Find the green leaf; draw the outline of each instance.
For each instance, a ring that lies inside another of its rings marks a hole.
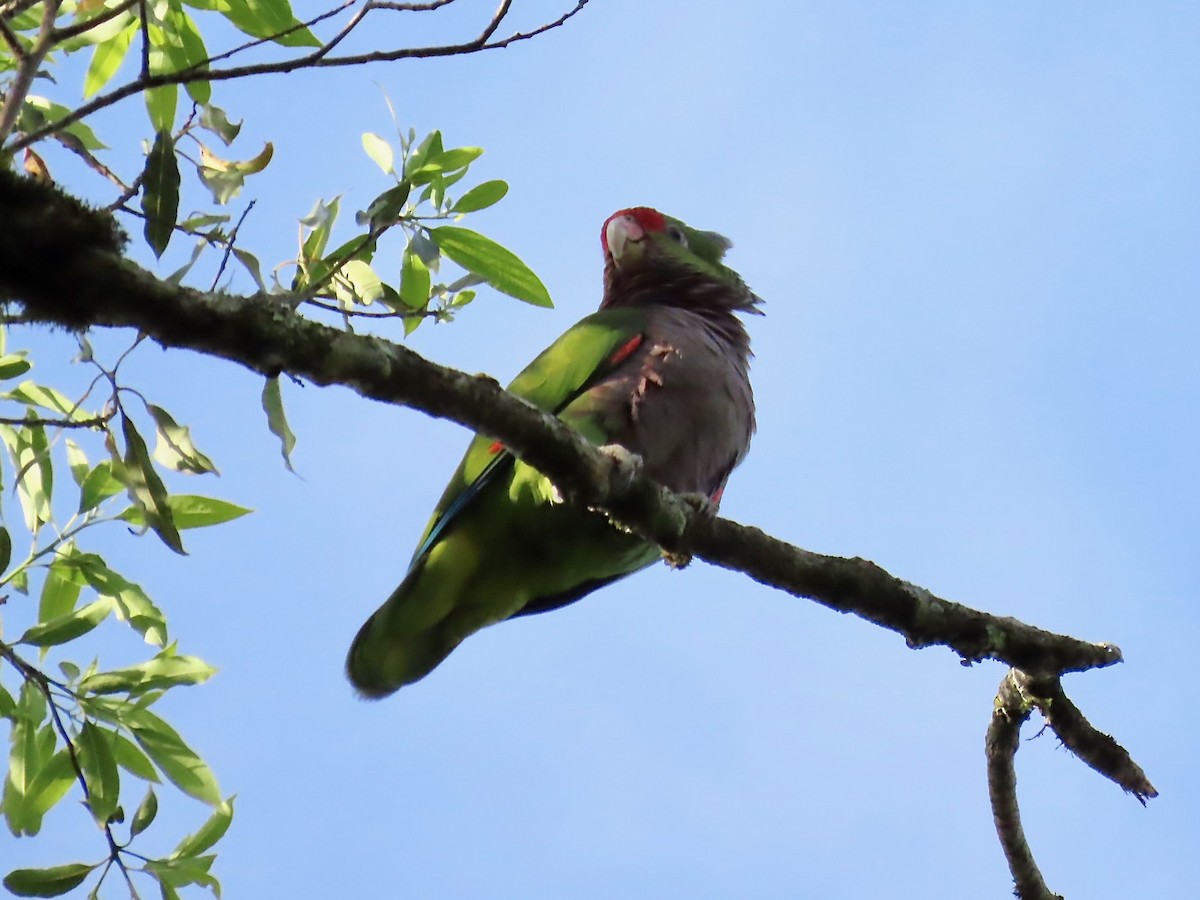
[[[25,825],[26,833],[32,834],[40,831],[42,820],[46,813],[62,800],[77,782],[77,776],[68,750],[64,748],[52,756],[44,766],[40,768],[26,789],[23,802],[22,813],[26,821]]]
[[[142,636],[147,643],[161,647],[165,645],[167,637],[165,617],[140,586],[129,581],[108,567],[102,558],[94,554],[80,554],[71,561],[79,568],[87,582],[103,598],[107,598],[115,604],[117,615]]]
[[[171,71],[206,70],[209,56],[200,33],[193,21],[177,0],[167,0],[167,14],[161,23],[166,33],[162,48],[170,64]],[[211,83],[205,80],[187,82],[185,87],[192,100],[199,104],[206,104],[211,96]]]
[[[406,176],[415,185],[429,184],[444,174],[465,168],[483,153],[482,148],[470,147],[467,148],[458,148],[440,152],[428,152],[418,164],[414,164],[413,160],[416,156],[412,157],[406,167]]]
[[[406,178],[411,177],[412,173],[423,168],[428,160],[440,156],[443,152],[443,142],[441,132],[436,130],[425,137],[413,152],[406,159],[404,170]]]
[[[89,720],[84,722],[78,738],[78,757],[88,785],[88,804],[98,824],[102,825],[108,822],[118,805],[120,784],[118,768],[109,738],[111,734]]]
[[[28,568],[20,567],[5,579],[6,584],[19,593],[27,596],[29,592],[28,587],[28,582],[29,572]]]
[[[311,212],[305,217],[299,220],[301,225],[310,229],[309,234],[302,241],[296,272],[291,287],[294,292],[303,292],[312,284],[320,282],[328,273],[330,267],[322,261],[331,231],[339,213],[340,197],[336,197],[327,204],[318,200]]]
[[[69,469],[77,486],[81,487],[90,467],[88,460],[84,452],[74,440],[68,438],[65,442]]]
[[[44,97],[28,95],[22,113],[21,130],[26,131],[34,130],[25,123],[25,114],[33,114],[37,121],[28,123],[29,126],[38,127],[48,124],[53,124],[71,114],[71,110]],[[75,122],[65,128],[66,132],[76,139],[85,149],[93,151],[107,149],[106,145],[98,139],[90,127],[81,122]]]
[[[305,267],[304,283],[298,288],[299,280],[292,289],[306,289],[307,285],[320,284],[326,281],[335,267],[340,267],[355,259],[369,264],[373,258],[377,241],[369,234],[362,234],[350,239],[322,259],[310,261]]]
[[[12,544],[11,537],[6,527],[0,525],[0,573],[6,571],[11,560],[12,550]]]
[[[124,60],[133,38],[138,31],[136,21],[132,20],[122,31],[109,39],[96,44],[84,79],[83,98],[90,99],[110,81]]]
[[[394,170],[394,154],[391,145],[381,137],[373,133],[367,132],[362,135],[362,145],[368,157],[380,167],[384,174],[391,174]]]
[[[552,307],[553,303],[543,283],[515,254],[488,238],[473,231],[455,226],[443,226],[429,229],[430,236],[443,254],[468,271],[482,278],[496,289],[525,302],[538,306]]]
[[[273,158],[273,146],[272,142],[266,142],[263,149],[260,153],[248,160],[239,162],[218,157],[202,144],[201,149],[201,164],[206,168],[222,172],[236,172],[242,175],[256,174],[264,170]]]
[[[382,296],[382,281],[368,263],[358,260],[350,260],[342,266],[334,277],[332,285],[335,296],[347,305],[357,304],[368,305]]]
[[[41,647],[56,646],[73,640],[92,630],[112,611],[113,605],[109,598],[100,598],[67,615],[56,618],[48,622],[30,627],[16,642]]]
[[[234,123],[230,122],[224,110],[211,104],[205,104],[201,109],[200,123],[201,127],[219,136],[226,146],[230,146],[241,130],[242,122]]]
[[[184,838],[170,855],[169,859],[195,857],[212,847],[227,831],[231,823],[233,815],[233,797],[228,800],[221,802],[200,829]]]
[[[160,130],[149,155],[143,175],[142,192],[142,209],[145,216],[144,235],[147,242],[157,257],[161,257],[171,238],[177,219],[179,200],[180,176],[174,149],[174,142],[168,130]]]
[[[11,694],[0,684],[0,717],[12,719],[16,717],[17,711],[17,705]]]
[[[114,16],[111,9],[106,9],[105,4],[97,2],[89,2],[76,5],[76,16],[72,24],[73,29],[86,26],[86,30],[81,33],[58,44],[69,54],[85,48],[107,42],[117,37],[126,27],[137,21],[134,14],[127,9]],[[112,17],[101,23],[98,19],[106,12]]]
[[[436,271],[440,264],[441,252],[436,244],[422,231],[418,231],[412,235],[408,248],[420,258],[431,271]]]
[[[170,876],[163,873],[150,870],[148,874],[157,879],[159,882],[161,900],[183,900],[170,881]]]
[[[25,776],[25,762],[31,734],[36,729],[18,717],[10,731],[10,746],[8,766],[4,781],[3,792],[0,796],[0,808],[3,812],[6,824],[12,834],[18,838],[26,832],[24,814],[25,792],[27,781],[32,779],[34,772],[29,772],[29,780]]]
[[[321,41],[306,28],[302,27],[294,15],[288,0],[219,0],[217,7],[228,20],[243,32],[258,38],[268,38],[281,45],[291,47],[317,47],[321,45]]]
[[[131,824],[131,837],[136,836],[146,830],[152,823],[157,815],[158,803],[156,796],[152,787],[148,787],[147,792],[134,814]]]
[[[180,228],[198,231],[209,226],[228,223],[232,218],[230,214],[218,214],[196,213],[179,224]],[[214,229],[208,233],[217,238],[225,236],[221,229]]]
[[[223,500],[195,495],[171,495],[170,503],[176,526],[181,530],[217,525],[234,520],[250,513],[251,510]],[[144,518],[140,510],[135,506],[125,510],[118,518],[136,527],[145,525]]]
[[[295,472],[291,462],[291,453],[296,443],[296,438],[288,425],[284,409],[278,376],[266,379],[262,396],[262,406],[267,415],[269,430],[280,439],[282,455],[286,466],[289,471]]]
[[[234,257],[239,261],[252,277],[259,291],[266,293],[267,289],[261,271],[261,267],[257,257],[247,251],[235,247],[231,249]]]
[[[70,615],[74,610],[81,591],[82,580],[68,558],[59,557],[51,564],[44,580],[39,602],[38,615],[38,623],[43,624]]]
[[[175,686],[200,684],[208,680],[217,671],[198,657],[166,655],[165,651],[146,662],[126,668],[100,673],[86,677],[79,684],[79,691],[94,694],[106,694],[126,692],[133,696],[143,694],[151,690],[164,690]]]
[[[113,474],[114,464],[112,460],[104,460],[89,472],[84,479],[80,489],[80,498],[78,513],[85,513],[96,507],[106,499],[119,493],[125,489],[125,484]]]
[[[195,243],[191,254],[185,263],[166,277],[166,281],[174,285],[180,285],[187,274],[193,267],[209,244],[205,238],[200,238]],[[182,224],[179,228],[183,228]]]
[[[124,463],[124,474],[126,486],[131,500],[141,508],[147,524],[163,541],[168,547],[181,555],[185,555],[181,539],[173,520],[167,492],[152,463],[144,441],[127,415],[122,413],[121,417],[122,429],[126,444]]]
[[[215,203],[225,205],[239,193],[244,185],[244,175],[236,170],[218,170],[203,166],[197,166],[197,173],[203,184],[209,189]]]
[[[120,734],[113,734],[113,746],[114,756],[119,766],[139,778],[148,782],[159,783],[160,779],[151,761],[141,749],[134,743]]]
[[[423,309],[428,303],[430,298],[431,280],[430,272],[420,257],[409,245],[404,255],[401,275],[400,296],[404,305],[411,309]]]
[[[467,166],[484,153],[483,148],[475,147],[464,147],[445,151],[436,159],[443,171],[450,172]]]
[[[79,403],[72,401],[55,388],[37,384],[31,380],[26,380],[7,392],[6,397],[15,401],[43,408],[72,422],[82,422],[94,417],[81,407]]]
[[[169,134],[174,124],[178,94],[178,85],[173,84],[151,88],[144,91],[144,96],[150,121],[156,132],[160,134]],[[164,55],[158,50],[151,50],[152,71],[157,71],[161,68],[153,63],[156,57],[161,59]]]
[[[53,867],[36,869],[17,869],[9,873],[3,880],[4,887],[14,895],[24,897],[52,897],[59,896],[75,888],[83,882],[96,866],[82,863],[72,863]]]
[[[7,354],[0,358],[0,380],[6,380],[20,376],[29,370],[33,365],[25,358],[26,352],[22,351],[14,354]]]
[[[210,888],[215,896],[219,897],[219,883],[209,872],[215,859],[215,854],[197,857],[186,857],[148,860],[145,866],[145,870],[159,879],[163,889],[164,898],[179,896],[173,892],[169,896],[166,892],[166,887],[180,887],[195,883]]]
[[[55,732],[49,723],[39,728],[47,713],[46,701],[41,689],[27,680],[21,689],[16,718],[10,732],[10,747],[8,771],[5,778],[3,798],[0,802],[9,829],[16,836],[36,834],[40,830],[43,813],[60,797],[44,797],[45,788],[53,781],[57,766],[46,774],[47,768],[54,762]]]
[[[405,180],[380,194],[369,204],[366,210],[355,215],[356,224],[362,226],[368,226],[374,230],[381,229],[396,222],[411,191],[411,184]]]
[[[146,709],[131,710],[127,718],[127,724],[140,746],[169,780],[185,793],[214,807],[221,802],[220,793],[215,777],[207,765],[166,722]]]
[[[6,424],[0,424],[0,438],[9,450],[17,476],[17,490],[28,530],[36,533],[44,523],[52,520],[51,498],[53,487],[53,471],[44,427],[40,425],[27,425],[18,429]]]
[[[189,428],[178,424],[166,410],[150,403],[148,409],[157,426],[157,439],[154,457],[160,464],[177,471],[197,474],[218,472],[209,458],[196,448],[191,438]]]
[[[464,193],[452,207],[451,212],[456,213],[466,213],[485,209],[495,204],[507,194],[509,187],[504,180],[491,180],[478,185]]]
[[[19,717],[24,721],[34,726],[38,726],[46,720],[49,713],[48,705],[44,694],[40,687],[32,680],[26,680],[19,690],[18,711]]]

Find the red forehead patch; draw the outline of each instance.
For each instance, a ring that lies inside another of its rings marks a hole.
[[[609,223],[618,218],[625,216],[630,216],[647,232],[662,232],[666,228],[665,218],[659,211],[648,207],[636,207],[618,211],[606,219],[601,229],[601,238],[602,248],[607,249],[607,241],[606,236]]]

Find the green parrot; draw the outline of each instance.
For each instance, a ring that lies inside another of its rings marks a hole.
[[[571,425],[597,446],[617,446],[640,456],[645,474],[678,493],[699,493],[718,505],[730,473],[745,457],[755,425],[753,397],[747,373],[751,355],[747,330],[735,313],[756,313],[760,300],[722,260],[731,242],[716,233],[697,230],[648,207],[615,212],[603,225],[604,293],[600,308],[568,330],[515,378],[507,390]],[[488,436],[476,434],[431,517],[401,584],[360,629],[348,653],[347,675],[363,696],[376,699],[425,677],[468,635],[501,620],[559,608],[660,559],[659,548],[613,526],[603,514],[564,504],[548,479]]]

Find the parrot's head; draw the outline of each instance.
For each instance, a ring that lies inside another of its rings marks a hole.
[[[753,311],[760,301],[745,285],[739,275],[721,262],[732,242],[718,233],[695,229],[652,208],[637,207],[617,211],[605,221],[601,231],[601,242],[605,260],[605,297],[601,308],[645,302],[664,302],[668,293],[661,289],[671,287],[670,297],[693,301],[688,305],[703,305],[710,300],[720,308]]]

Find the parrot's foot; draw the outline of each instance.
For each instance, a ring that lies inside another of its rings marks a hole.
[[[641,457],[620,444],[608,444],[598,447],[599,451],[611,459],[617,478],[618,489],[625,489],[642,473],[643,462]]]
[[[716,517],[719,506],[719,496],[715,499],[701,492],[690,492],[677,495],[695,512],[698,517],[706,521],[710,521]],[[667,565],[674,569],[682,569],[689,565],[692,559],[692,554],[678,551],[663,550],[662,555]]]
[[[691,562],[694,557],[690,553],[670,551],[665,549],[661,551],[662,557],[666,564],[672,569],[679,570],[686,568]]]
[[[596,448],[611,460],[614,473],[613,484],[616,493],[624,492],[642,474],[643,468],[642,458],[620,444],[607,444]],[[633,530],[609,516],[606,511],[596,507],[588,507],[594,511],[605,515],[611,525],[620,531],[632,534]]]
[[[692,508],[698,516],[707,521],[711,521],[716,517],[719,510],[719,501],[701,492],[690,492],[677,495]]]

